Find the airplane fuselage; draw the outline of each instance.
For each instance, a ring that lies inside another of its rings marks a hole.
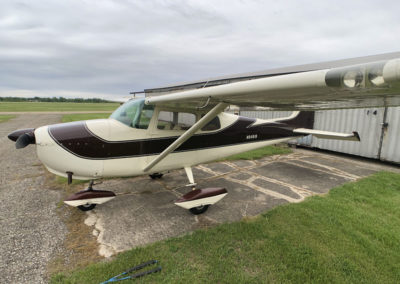
[[[51,173],[66,177],[68,172],[72,173],[74,179],[96,179],[100,178],[134,176],[186,167],[208,162],[238,153],[289,140],[303,135],[293,133],[293,129],[297,126],[302,126],[305,122],[290,123],[296,119],[290,118],[275,120],[265,120],[248,118],[225,113],[219,113],[220,128],[210,131],[200,131],[184,143],[148,172],[144,171],[145,166],[150,162],[181,135],[186,131],[175,129],[167,130],[157,128],[157,119],[159,110],[156,108],[147,128],[143,129],[133,128],[112,118],[108,119],[92,120],[58,124],[41,127],[35,130],[38,157]]]

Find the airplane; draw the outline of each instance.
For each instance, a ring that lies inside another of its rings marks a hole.
[[[263,77],[215,86],[206,87],[129,100],[114,111],[108,119],[103,119],[64,123],[14,131],[7,136],[15,143],[17,149],[23,148],[31,144],[36,144],[37,155],[40,160],[51,173],[68,178],[68,185],[74,179],[91,180],[89,187],[67,198],[64,202],[68,205],[87,211],[116,197],[115,192],[93,189],[95,180],[114,177],[128,177],[148,174],[153,179],[162,177],[163,173],[176,169],[184,169],[188,179],[188,192],[174,203],[194,214],[202,214],[212,205],[224,198],[228,192],[225,188],[197,188],[192,171],[193,166],[223,158],[235,154],[309,135],[324,139],[338,139],[352,141],[360,141],[360,136],[356,131],[349,133],[330,132],[314,129],[314,110],[374,106],[400,106],[400,54],[396,53],[377,61],[368,61],[352,65],[298,70],[282,73],[271,73]],[[293,110],[289,117],[268,120],[248,118],[224,112],[230,105],[266,107],[270,109]]]

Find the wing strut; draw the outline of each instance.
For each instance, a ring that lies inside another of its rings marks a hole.
[[[176,149],[191,137],[200,129],[208,123],[228,106],[227,104],[223,103],[219,103],[213,108],[203,117],[184,133],[168,147],[153,160],[144,168],[144,172],[147,172],[162,160],[170,153]]]

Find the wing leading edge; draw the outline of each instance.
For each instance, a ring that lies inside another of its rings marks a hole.
[[[210,101],[209,107],[221,102],[242,106],[260,106],[274,109],[297,110],[312,109],[310,110],[381,106],[400,106],[400,58],[393,59],[335,68],[296,73],[238,82],[229,84],[174,93],[146,98],[146,104],[184,106],[188,107],[201,106]]]

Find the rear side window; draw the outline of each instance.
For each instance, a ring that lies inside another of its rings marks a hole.
[[[221,127],[220,121],[218,116],[217,116],[213,119],[206,125],[200,130],[204,131],[208,131],[217,130]]]
[[[196,117],[193,113],[178,112],[164,111],[160,111],[158,118],[157,127],[158,129],[163,130],[188,130],[196,121]]]

